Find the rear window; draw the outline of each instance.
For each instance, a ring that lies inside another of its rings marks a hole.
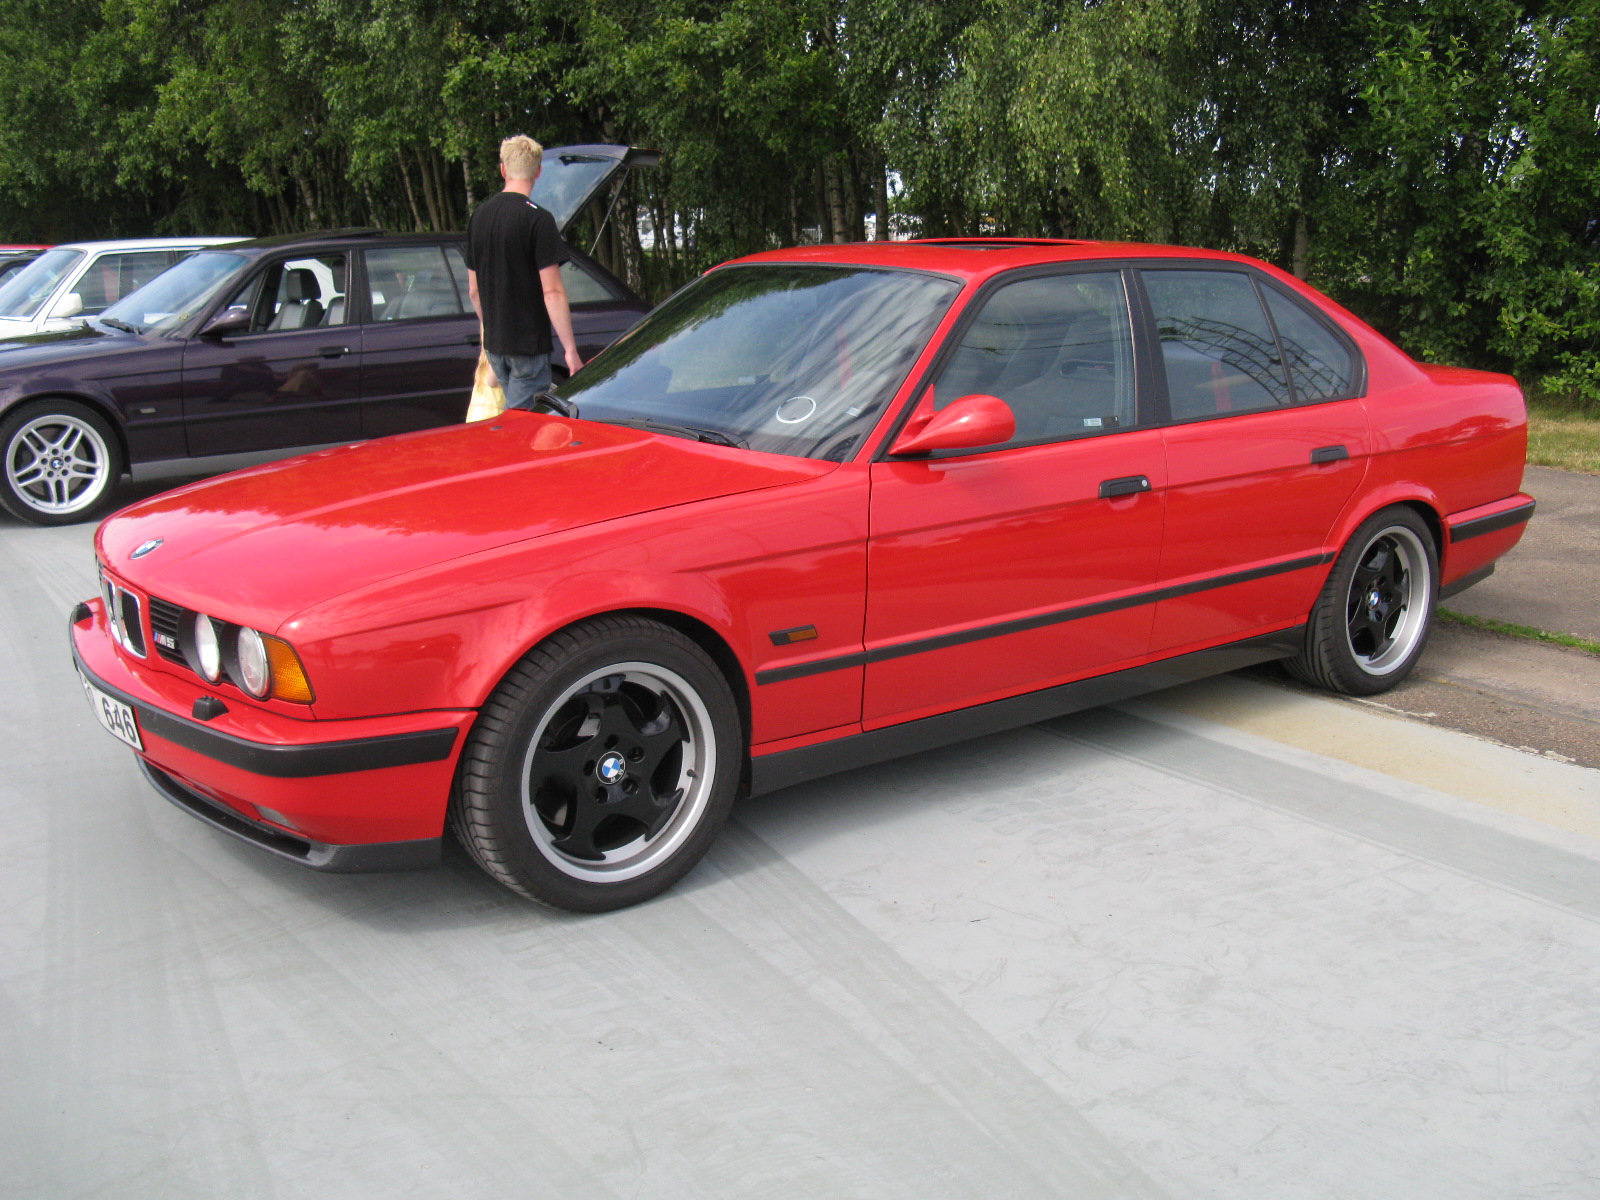
[[[1298,402],[1304,403],[1350,396],[1354,390],[1354,366],[1351,353],[1341,339],[1297,303],[1271,287],[1264,287],[1267,305],[1277,329],[1285,360]]]

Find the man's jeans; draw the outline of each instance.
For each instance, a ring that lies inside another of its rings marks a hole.
[[[552,376],[549,355],[500,354],[486,351],[487,360],[505,394],[508,408],[528,408],[538,394],[551,388]]]

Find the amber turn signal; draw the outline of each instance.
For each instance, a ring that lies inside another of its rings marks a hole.
[[[271,694],[273,698],[298,703],[311,704],[314,700],[314,694],[301,662],[293,648],[286,641],[262,634],[262,639],[270,666]]]

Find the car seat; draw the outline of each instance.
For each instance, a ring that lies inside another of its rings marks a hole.
[[[281,287],[280,304],[278,311],[268,326],[268,330],[296,330],[317,326],[322,320],[324,308],[320,300],[321,289],[314,272],[308,268],[296,268],[285,271]]]

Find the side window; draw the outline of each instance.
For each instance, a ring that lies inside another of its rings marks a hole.
[[[1013,445],[1105,433],[1137,424],[1130,320],[1123,281],[1119,272],[1085,272],[1033,278],[1006,285],[991,294],[963,335],[960,344],[935,383],[935,407],[942,407],[967,394],[982,393],[998,396],[1012,408],[1017,424]]]
[[[367,250],[364,255],[371,300],[373,322],[387,322],[459,315],[468,310],[464,295],[458,294],[442,247],[425,245],[376,248]]]
[[[1158,329],[1173,419],[1182,420],[1287,406],[1292,400],[1275,341],[1251,278],[1240,272],[1187,269],[1149,269],[1142,276]]]
[[[167,251],[141,251],[103,254],[91,263],[74,289],[82,298],[82,315],[97,314],[162,273],[172,262],[172,256]]]
[[[560,275],[567,294],[569,305],[575,306],[587,304],[615,302],[618,298],[600,279],[592,275],[575,261],[569,261],[560,266]]]
[[[1297,401],[1303,403],[1351,396],[1353,391],[1354,366],[1350,352],[1342,341],[1300,305],[1269,285],[1263,289],[1295,391]]]
[[[345,293],[346,259],[342,253],[278,261],[249,281],[228,301],[227,309],[244,309],[253,313],[249,333],[298,330],[343,325],[347,322]]]

